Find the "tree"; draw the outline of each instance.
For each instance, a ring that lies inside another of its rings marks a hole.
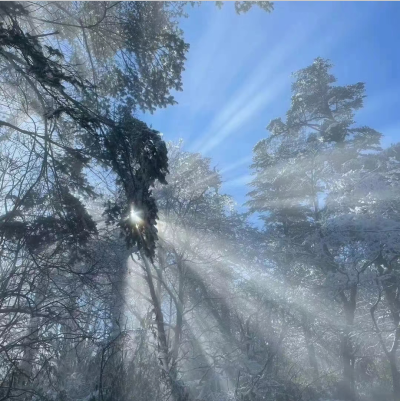
[[[210,241],[210,230],[212,226],[216,228],[223,218],[228,198],[217,193],[221,183],[218,174],[210,169],[208,160],[199,155],[183,152],[180,147],[168,144],[171,172],[167,177],[169,186],[156,186],[155,195],[160,212],[160,237],[157,247],[157,253],[153,263],[144,256],[135,261],[140,270],[135,273],[143,277],[148,288],[148,296],[153,308],[163,372],[174,399],[182,400],[189,395],[178,379],[182,373],[181,360],[181,343],[185,334],[185,322],[195,305],[187,306],[191,302],[187,291],[193,269],[190,265],[193,260],[202,265],[210,258],[219,257],[203,250],[206,241]]]
[[[398,233],[399,225],[399,208],[397,191],[398,173],[398,145],[394,145],[378,154],[372,154],[365,157],[363,163],[340,181],[341,191],[334,194],[328,199],[330,207],[335,210],[338,215],[336,219],[332,219],[330,232],[337,231],[336,235],[342,243],[351,243],[355,241],[363,245],[357,252],[362,252],[364,259],[373,260],[373,266],[369,279],[373,276],[372,292],[373,300],[369,301],[370,305],[370,312],[374,327],[385,355],[389,363],[392,376],[394,399],[398,400],[400,396],[399,379],[399,373],[396,356],[400,334],[398,330],[400,319],[399,312],[400,308],[398,292],[398,259],[400,254]],[[386,338],[378,324],[380,320],[391,338]],[[392,324],[388,323],[387,319],[378,313],[380,308],[382,313],[386,309]]]
[[[332,66],[327,60],[317,58],[312,65],[296,73],[292,89],[292,103],[285,122],[280,119],[272,120],[268,127],[272,135],[258,143],[254,149],[254,162],[252,166],[255,177],[251,185],[255,188],[249,195],[251,199],[248,204],[253,212],[259,212],[265,224],[269,244],[274,249],[284,252],[281,262],[286,269],[301,268],[305,274],[311,274],[312,279],[331,287],[335,297],[342,306],[345,316],[341,337],[340,352],[343,369],[343,399],[355,400],[355,352],[352,338],[359,283],[359,273],[363,273],[374,261],[354,253],[360,245],[356,239],[347,244],[336,242],[338,231],[328,231],[328,222],[338,213],[327,201],[342,177],[360,167],[366,168],[367,153],[379,151],[380,134],[371,128],[354,126],[354,112],[362,107],[364,95],[364,83],[344,86],[334,86],[336,79],[328,72]]]

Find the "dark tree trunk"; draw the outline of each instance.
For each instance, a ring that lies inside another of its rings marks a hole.
[[[343,376],[342,397],[347,401],[356,401],[355,380],[355,359],[353,346],[351,337],[351,333],[353,328],[356,306],[357,286],[353,285],[350,289],[350,295],[348,300],[344,293],[341,294],[345,316],[345,327],[342,334],[341,343],[341,354],[343,370]]]
[[[177,317],[176,315],[175,333],[173,346],[172,353],[172,364],[175,365],[178,357],[181,338],[182,333],[183,317],[183,311],[180,307],[176,307],[176,311]],[[178,260],[177,266],[178,274],[178,298],[180,305],[183,305],[184,285],[184,266],[181,260]]]

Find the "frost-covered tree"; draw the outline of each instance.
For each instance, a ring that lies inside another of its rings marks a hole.
[[[344,246],[350,244],[357,244],[358,257],[367,260],[373,260],[372,264],[362,280],[362,284],[367,285],[371,292],[368,301],[374,329],[390,366],[393,385],[394,399],[398,400],[400,396],[398,358],[400,310],[399,295],[399,270],[398,261],[400,253],[399,240],[399,215],[400,209],[398,189],[399,172],[398,168],[399,158],[399,145],[393,145],[378,154],[367,155],[359,165],[338,181],[336,190],[327,198],[327,206],[336,212],[325,223],[329,237],[334,238],[337,244]],[[385,312],[389,318],[385,317]]]
[[[331,223],[344,215],[331,205],[330,200],[333,194],[342,193],[341,181],[356,171],[368,171],[372,167],[368,163],[370,153],[380,151],[380,134],[371,128],[355,126],[354,113],[363,106],[364,84],[360,83],[344,86],[334,85],[336,78],[330,74],[331,63],[318,57],[312,65],[294,74],[295,81],[292,86],[292,102],[285,121],[274,119],[268,126],[271,135],[258,143],[254,149],[254,162],[252,166],[254,174],[249,204],[252,211],[260,213],[265,225],[267,241],[278,259],[282,270],[286,269],[289,277],[295,275],[303,282],[311,280],[330,292],[343,309],[344,320],[341,329],[340,352],[343,374],[341,389],[343,399],[356,400],[355,373],[356,351],[354,341],[354,323],[361,275],[367,271],[378,257],[378,253],[368,255],[362,251],[365,245],[354,237],[348,241],[341,241],[340,224],[333,230],[328,229]],[[343,218],[348,218],[349,214],[345,213]]]

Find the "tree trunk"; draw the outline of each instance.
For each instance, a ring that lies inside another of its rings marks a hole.
[[[175,332],[173,348],[172,353],[172,364],[175,365],[178,357],[180,343],[181,339],[183,320],[183,309],[176,307],[176,317]],[[184,267],[182,261],[178,259],[177,263],[178,277],[178,299],[181,305],[183,305],[184,285]]]
[[[393,266],[384,259],[381,254],[377,262],[378,270],[381,276],[388,275],[389,277],[382,281],[383,291],[388,304],[391,316],[395,329],[394,331],[393,342],[390,350],[387,349],[381,336],[380,331],[374,316],[375,309],[381,298],[380,295],[376,304],[371,309],[371,315],[384,351],[389,361],[392,376],[393,390],[393,397],[394,401],[400,401],[400,373],[396,361],[396,356],[400,340],[400,300],[398,295],[400,290],[397,277],[393,273]]]
[[[42,276],[36,292],[34,295],[35,303],[38,306],[34,308],[34,314],[30,316],[29,321],[27,333],[27,342],[28,344],[24,351],[22,360],[21,369],[23,373],[23,377],[21,379],[23,386],[28,386],[34,375],[34,371],[35,359],[37,355],[39,347],[39,335],[41,323],[42,319],[38,316],[35,315],[35,313],[40,312],[40,306],[44,300],[46,296],[46,281]]]
[[[302,316],[302,324],[304,337],[310,366],[312,371],[312,376],[315,383],[318,379],[319,375],[319,371],[318,362],[316,356],[316,354],[311,332],[309,326],[310,323],[305,313]]]
[[[148,284],[154,310],[159,344],[159,359],[166,382],[171,392],[172,399],[175,401],[188,401],[188,395],[184,387],[176,381],[175,367],[170,365],[170,360],[169,349],[164,324],[164,318],[160,300],[157,296],[156,289],[154,283],[150,263],[142,251],[141,256],[144,263],[146,275],[146,280]]]
[[[107,370],[103,377],[103,361],[101,367],[101,373],[99,383],[99,391],[103,399],[103,381],[108,384],[105,387],[110,396],[114,399],[122,399],[122,396],[124,388],[123,379],[121,376],[121,371],[124,364],[123,355],[124,344],[120,334],[126,329],[126,321],[125,304],[126,300],[125,291],[125,285],[127,280],[128,262],[129,254],[124,252],[121,258],[116,265],[116,269],[113,273],[112,288],[113,297],[110,303],[111,331],[108,337],[109,349],[103,351],[105,359],[104,366],[107,363]],[[110,355],[106,355],[109,351]]]
[[[396,401],[400,401],[400,373],[397,367],[396,362],[396,355],[397,354],[393,353],[390,356],[390,364],[392,377],[393,385],[393,400]]]
[[[342,337],[341,345],[342,351],[343,377],[343,395],[346,401],[353,401],[356,399],[355,394],[355,386],[354,363],[354,359],[351,341],[349,333],[349,330],[345,330],[345,332]]]
[[[24,351],[21,367],[24,375],[23,381],[25,386],[33,378],[34,362],[37,352],[36,348],[39,341],[39,336],[40,324],[41,318],[36,316],[31,316],[29,321],[27,341],[31,345],[28,345]]]
[[[350,290],[350,296],[348,300],[344,293],[342,293],[343,305],[345,316],[345,328],[344,328],[341,340],[341,354],[343,370],[343,389],[342,387],[344,401],[356,401],[355,382],[355,360],[353,346],[351,337],[351,333],[354,323],[355,312],[356,306],[357,286],[353,285]]]

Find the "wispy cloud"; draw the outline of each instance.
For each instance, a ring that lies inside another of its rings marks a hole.
[[[253,176],[249,174],[246,174],[230,180],[229,180],[223,183],[223,187],[228,188],[244,186],[248,184],[253,178]]]
[[[271,49],[267,50],[265,55],[253,70],[248,71],[247,77],[232,94],[231,99],[220,111],[216,104],[216,114],[202,136],[193,143],[190,150],[206,154],[238,131],[255,115],[274,101],[290,83],[291,64],[289,62],[298,52],[315,34],[321,27],[325,16],[320,16],[306,28],[299,22],[291,27],[285,35]],[[216,63],[216,70],[211,71],[213,76],[224,81],[226,74],[231,75],[234,70],[237,74],[243,66],[248,66],[244,63],[246,55],[236,62],[237,56],[226,54],[225,60],[221,63]],[[221,82],[218,85],[206,88],[202,88],[200,98],[205,97],[209,103],[213,103],[214,96],[209,92],[221,87]],[[323,46],[325,42],[333,42],[330,36],[318,41],[319,46]],[[228,59],[235,61],[225,73],[226,64]],[[202,104],[202,100],[196,100],[195,104]],[[224,46],[220,49],[224,55]],[[205,80],[204,85],[208,86]]]
[[[252,157],[253,156],[249,155],[231,164],[220,170],[219,171],[220,174],[225,174],[229,172],[233,171],[244,166],[248,166],[252,161]]]

